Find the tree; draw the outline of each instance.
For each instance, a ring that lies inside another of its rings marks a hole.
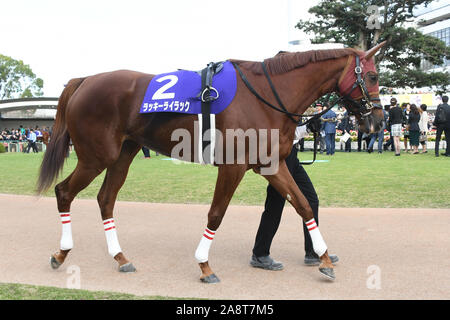
[[[446,91],[450,80],[450,75],[445,72],[426,73],[420,69],[420,64],[423,58],[435,65],[442,65],[444,57],[450,58],[450,49],[439,39],[423,34],[413,27],[408,27],[408,23],[413,22],[413,10],[421,5],[427,5],[433,1],[431,0],[323,0],[319,4],[309,9],[310,13],[314,15],[314,19],[307,21],[302,20],[295,26],[307,33],[315,34],[312,43],[338,42],[364,51],[385,40],[387,44],[381,48],[376,58],[376,64],[380,71],[380,85],[388,87],[413,87],[436,86],[440,92]]]
[[[32,71],[29,65],[24,64],[22,60],[16,60],[10,57],[0,54],[0,100],[4,99],[19,98],[24,98],[38,96],[42,96],[43,80],[37,77]]]

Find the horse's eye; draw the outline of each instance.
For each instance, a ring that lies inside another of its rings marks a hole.
[[[376,83],[378,80],[378,75],[375,73],[367,73],[366,76],[366,80],[370,82],[370,84],[376,84]]]

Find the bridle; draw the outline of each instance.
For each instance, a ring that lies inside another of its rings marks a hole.
[[[362,69],[359,55],[355,55],[355,62],[356,66],[354,70],[356,77],[356,79],[349,92],[339,97],[345,102],[344,106],[350,114],[357,114],[353,111],[348,109],[346,104],[351,104],[357,106],[360,117],[363,119],[367,118],[372,112],[374,108],[382,109],[381,103],[372,103],[375,101],[380,102],[380,98],[370,97],[370,94],[362,75],[364,70]],[[363,98],[359,102],[354,100],[351,96],[351,93],[358,87],[360,88]],[[339,92],[339,87],[337,87],[337,92]]]
[[[336,100],[329,104],[330,107],[343,102],[344,106],[349,114],[358,115],[358,113],[363,121],[372,113],[373,109],[378,108],[382,109],[381,103],[373,103],[376,101],[380,102],[380,98],[371,98],[363,77],[363,72],[359,55],[355,55],[355,64],[356,66],[354,70],[356,77],[356,79],[348,93],[342,94],[338,84],[336,85],[335,92],[337,92],[339,96]],[[242,80],[252,94],[269,107],[279,112],[284,114],[292,121],[300,126],[307,125],[316,120],[332,108],[326,108],[321,112],[312,116],[289,112],[282,102],[268,73],[264,62],[261,62],[262,69],[271,89],[273,94],[279,105],[279,107],[276,106],[267,101],[255,90],[236,62],[232,62],[239,74]],[[314,137],[314,156],[312,162],[300,162],[304,165],[309,165],[315,162],[316,157],[319,131],[314,129],[313,133]],[[351,95],[356,88],[360,88],[362,95],[362,99],[356,101]],[[355,112],[348,107],[348,105],[356,106],[357,112]],[[330,92],[326,98],[325,104],[328,104],[331,94]],[[299,123],[302,118],[308,118],[309,118],[306,122]],[[298,121],[294,117],[299,117]],[[344,68],[344,72],[348,68]],[[350,59],[348,63],[351,63]]]
[[[356,66],[354,70],[356,77],[356,79],[351,88],[350,91],[345,94],[341,94],[338,84],[335,89],[339,96],[336,100],[329,104],[331,107],[344,101],[344,106],[350,114],[356,115],[359,114],[362,119],[367,118],[372,112],[374,108],[382,108],[381,103],[372,103],[381,99],[377,98],[372,98],[362,76],[363,72],[359,56],[355,55],[355,62]],[[264,62],[261,62],[261,67],[273,93],[280,107],[275,106],[260,96],[250,83],[236,62],[233,62],[233,66],[235,67],[244,83],[247,87],[258,99],[271,108],[286,115],[289,119],[297,124],[299,123],[301,118],[310,117],[307,121],[300,124],[301,125],[307,125],[312,121],[320,117],[330,109],[326,108],[321,112],[312,116],[289,112],[282,102],[272,82]],[[358,101],[354,100],[351,96],[352,92],[357,88],[360,88],[363,98]],[[358,111],[356,112],[348,108],[348,104],[355,106]],[[325,103],[326,101],[327,104],[331,96],[331,93],[327,95]],[[295,120],[294,117],[299,117],[299,120]]]

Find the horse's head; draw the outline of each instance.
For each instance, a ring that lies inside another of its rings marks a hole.
[[[373,55],[386,43],[385,41],[361,55],[350,56],[338,83],[338,92],[342,97],[345,106],[351,114],[355,114],[359,124],[360,128],[363,132],[369,133],[377,132],[383,128],[384,117],[380,101],[379,94],[378,74],[375,67]]]

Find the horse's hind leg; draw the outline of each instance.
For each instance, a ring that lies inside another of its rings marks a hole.
[[[310,233],[314,250],[320,258],[322,263],[319,267],[320,272],[329,279],[335,279],[332,263],[328,255],[327,247],[324,241],[314,218],[313,212],[307,200],[298,187],[288,169],[285,161],[281,161],[279,165],[279,171],[274,175],[266,175],[264,176],[269,182],[284,198],[290,202],[297,212],[303,219]]]
[[[52,255],[50,261],[52,268],[56,269],[64,262],[69,252],[73,247],[70,211],[71,204],[76,195],[90,184],[94,178],[98,176],[102,172],[104,168],[100,168],[93,165],[88,165],[80,161],[79,161],[74,171],[63,181],[55,186],[55,191],[58,209],[61,217],[62,227],[62,233],[59,252]]]
[[[207,283],[215,283],[220,281],[218,277],[213,273],[209,265],[208,259],[209,251],[213,239],[216,232],[219,227],[231,199],[236,189],[243,177],[246,171],[246,165],[224,165],[219,167],[217,180],[212,204],[208,214],[208,223],[206,228],[195,253],[195,257],[199,264],[202,274],[200,278],[201,281]]]
[[[97,197],[100,208],[106,236],[109,254],[119,263],[119,271],[124,272],[132,272],[136,271],[133,265],[125,257],[119,244],[113,216],[113,210],[117,195],[125,180],[131,163],[136,154],[140,149],[141,146],[131,141],[124,141],[119,158],[112,165],[108,167],[104,181]]]

